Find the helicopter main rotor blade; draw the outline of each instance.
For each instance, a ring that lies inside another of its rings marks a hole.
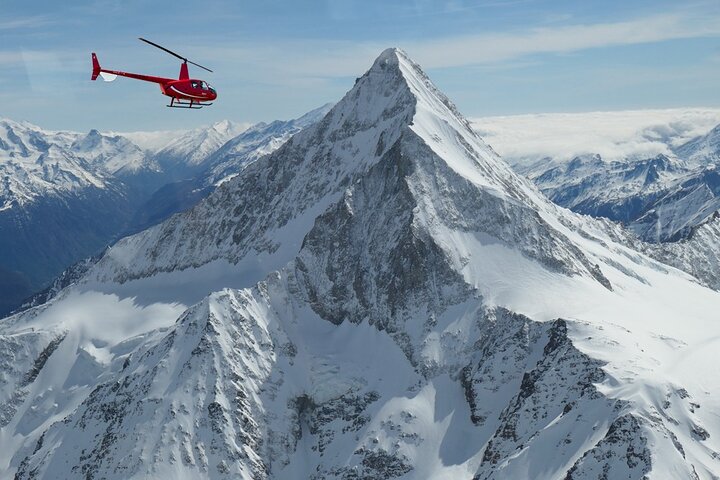
[[[214,72],[210,69],[196,63],[191,61],[187,60],[187,64],[188,63],[192,64],[209,72],[213,73]]]
[[[140,40],[158,48],[180,59],[184,61],[187,61],[187,59],[172,51],[153,42],[146,39],[140,37],[139,40]]]
[[[190,61],[186,58],[166,48],[146,39],[139,37],[139,41],[140,40],[162,50],[182,60],[187,63],[189,63],[208,71],[213,73],[213,71],[205,67],[194,62]]]

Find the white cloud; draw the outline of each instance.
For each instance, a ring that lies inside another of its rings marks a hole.
[[[614,160],[634,156],[651,156],[670,153],[670,146],[678,145],[692,138],[706,133],[720,123],[720,108],[693,108],[687,109],[644,110],[607,112],[536,114],[477,118],[472,120],[474,128],[496,151],[511,162],[530,161],[544,157],[550,157],[560,160],[568,160],[579,154],[598,153],[606,160]]]
[[[46,26],[52,23],[49,18],[42,16],[33,16],[31,17],[19,17],[17,18],[0,20],[0,30],[13,30],[35,28]]]
[[[244,78],[249,76],[258,81],[284,84],[305,79],[315,83],[324,78],[355,76],[366,70],[375,57],[385,48],[397,45],[406,51],[426,69],[480,65],[492,66],[538,54],[554,53],[565,54],[595,48],[657,42],[676,39],[720,36],[720,17],[709,15],[703,17],[675,14],[660,14],[627,21],[589,24],[555,25],[509,32],[490,32],[473,35],[451,36],[405,42],[398,39],[359,42],[355,41],[298,39],[252,44],[230,41],[225,37],[218,39],[211,37],[204,40],[197,38],[185,54],[205,61],[229,73],[238,72]],[[43,51],[23,52],[0,50],[0,65],[40,62],[49,57],[68,57],[70,52]],[[42,17],[13,20],[7,26],[24,22],[42,22]],[[136,48],[128,46],[136,63],[142,61]],[[180,44],[186,40],[178,38]]]
[[[222,46],[208,45],[198,51],[205,57],[210,56],[223,60],[247,61],[256,66],[301,76],[323,76],[332,77],[356,75],[366,69],[368,65],[385,47],[396,46],[403,48],[425,68],[440,68],[495,64],[533,55],[551,53],[565,54],[595,48],[650,43],[679,39],[720,36],[720,18],[710,15],[703,17],[675,14],[659,14],[627,21],[590,24],[556,25],[504,33],[490,32],[474,35],[452,36],[409,42],[355,42],[324,40],[296,40],[291,43],[281,42],[249,46],[241,48],[230,47],[225,39]]]
[[[426,68],[448,67],[490,63],[514,59],[528,55],[547,53],[567,53],[596,48],[657,42],[678,39],[720,36],[720,19],[710,16],[701,18],[675,14],[663,14],[627,21],[610,23],[582,24],[547,27],[509,33],[491,33],[443,38],[409,44],[408,48]]]

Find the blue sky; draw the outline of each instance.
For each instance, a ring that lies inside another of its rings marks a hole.
[[[568,112],[697,106],[720,107],[720,0],[675,1],[455,0],[382,1],[378,0],[275,0],[253,1],[209,0],[175,0],[168,2],[109,0],[60,2],[3,0],[0,28],[0,116],[28,121],[50,129],[131,131],[190,128],[226,118],[241,122],[293,118],[324,103],[338,100],[384,48],[395,45],[405,49],[468,117],[539,112]],[[220,97],[214,106],[198,111],[170,110],[156,85],[120,78],[113,83],[90,82],[90,52],[95,51],[106,68],[172,77],[178,76],[179,61],[137,40],[142,35],[216,71],[211,74],[191,67],[191,76],[203,78],[216,87]]]

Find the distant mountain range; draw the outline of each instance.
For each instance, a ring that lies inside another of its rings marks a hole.
[[[556,131],[555,136],[560,138],[533,139],[539,150],[534,156],[528,146],[515,147],[516,152],[522,151],[521,157],[509,158],[516,170],[534,181],[543,192],[556,203],[577,212],[620,222],[648,242],[672,242],[690,237],[696,228],[713,218],[714,213],[720,209],[720,124],[707,132],[688,138],[688,132],[697,131],[685,118],[691,115],[678,112],[667,125],[650,125],[638,131],[635,138],[627,134],[621,135],[615,132],[601,132],[596,136],[608,135],[604,142],[588,135],[588,145],[578,144],[570,137],[565,148],[558,147],[563,133]],[[584,116],[576,115],[576,129],[591,128],[600,121],[588,114],[586,127],[582,123]],[[703,111],[695,113],[705,124],[714,117]],[[611,156],[607,159],[600,153],[581,153],[595,147]],[[620,113],[605,116],[618,122],[623,121]],[[559,157],[545,156],[545,151],[558,151]],[[645,152],[653,150],[663,152],[649,155]],[[502,133],[497,133],[504,148]],[[491,128],[484,123],[478,128]],[[572,148],[580,150],[573,154]]]

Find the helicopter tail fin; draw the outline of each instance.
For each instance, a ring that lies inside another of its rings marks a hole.
[[[93,68],[91,80],[96,80],[101,71],[101,68],[99,62],[95,53],[93,51],[92,56],[92,60]]]

